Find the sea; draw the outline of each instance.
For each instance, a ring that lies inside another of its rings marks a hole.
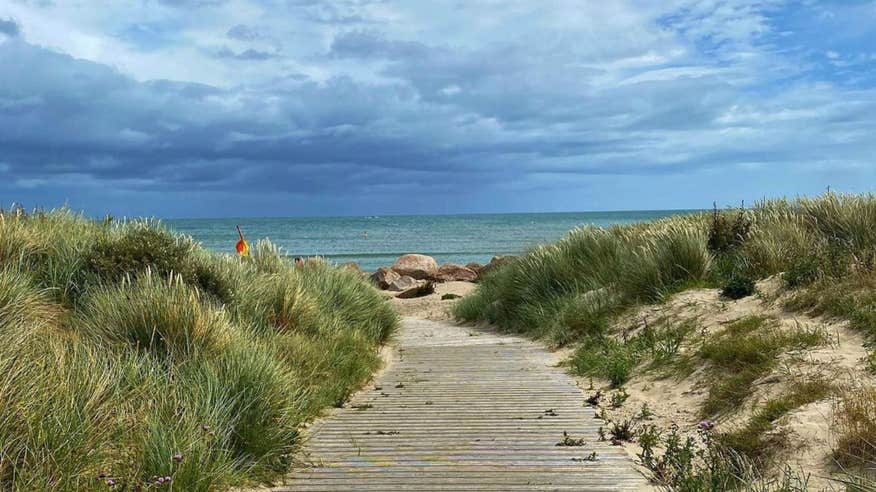
[[[398,256],[409,253],[432,255],[439,263],[487,263],[495,255],[519,254],[534,246],[561,238],[575,227],[585,225],[607,226],[647,221],[669,216],[698,212],[694,210],[648,211],[435,215],[402,215],[343,217],[237,218],[207,219],[170,219],[162,221],[171,229],[190,236],[212,251],[233,253],[237,237],[236,226],[240,226],[250,243],[267,237],[287,255],[304,257],[319,256],[335,263],[357,262],[363,270],[373,271],[382,266],[390,266]]]

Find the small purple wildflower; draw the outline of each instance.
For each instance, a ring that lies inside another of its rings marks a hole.
[[[180,452],[176,452],[172,457],[173,461],[176,463],[180,463],[182,462],[184,458],[182,453]]]
[[[107,486],[109,487],[113,487],[116,485],[116,481],[112,478],[107,478],[106,481]]]
[[[171,476],[165,476],[164,479],[165,483],[170,482],[171,482],[172,478]]]
[[[702,420],[698,425],[698,429],[702,430],[703,431],[709,431],[713,429],[716,425],[716,422],[709,420]]]

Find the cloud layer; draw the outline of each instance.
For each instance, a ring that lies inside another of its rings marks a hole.
[[[394,213],[692,207],[779,194],[814,193],[826,186],[863,192],[876,175],[876,50],[870,38],[876,19],[876,2],[792,2],[761,0],[407,2],[384,0],[210,0],[155,0],[95,9],[76,3],[0,2],[0,104],[0,200],[50,206],[65,202],[95,212],[168,215]]]

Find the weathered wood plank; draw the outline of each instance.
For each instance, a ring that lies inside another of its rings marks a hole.
[[[592,409],[584,406],[582,396],[574,381],[552,364],[550,354],[532,342],[510,336],[479,332],[445,323],[405,319],[391,366],[373,386],[357,395],[344,407],[311,427],[298,460],[311,466],[300,467],[278,491],[500,491],[606,491],[651,490],[623,450],[598,440],[597,433],[601,424]],[[583,446],[557,446],[565,433],[586,440]]]

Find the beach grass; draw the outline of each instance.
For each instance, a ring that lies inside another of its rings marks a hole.
[[[786,286],[797,290],[799,297],[790,307],[811,309],[855,320],[862,330],[867,331],[871,287],[876,276],[876,195],[843,195],[829,192],[821,197],[763,201],[748,209],[718,211],[676,216],[645,223],[601,228],[586,226],[574,230],[561,240],[533,248],[509,264],[491,272],[480,283],[478,289],[455,306],[455,317],[468,321],[489,321],[509,331],[527,334],[560,344],[580,340],[602,330],[608,320],[632,306],[661,301],[671,294],[696,286],[715,287],[744,295],[750,282],[781,273]],[[848,283],[857,283],[858,288],[849,293]]]
[[[301,424],[330,406],[339,405],[379,367],[378,348],[392,336],[399,320],[387,301],[359,275],[315,260],[294,268],[276,247],[265,241],[258,242],[250,259],[209,253],[189,238],[177,235],[150,221],[89,220],[66,210],[28,213],[14,209],[0,213],[0,372],[0,490],[142,490],[154,487],[191,491],[217,490],[276,479],[288,471]]]
[[[488,321],[505,330],[539,338],[556,345],[573,344],[576,349],[568,364],[575,373],[606,379],[614,387],[622,386],[636,370],[647,369],[653,362],[653,335],[611,333],[613,323],[638,306],[663,302],[672,294],[694,287],[718,288],[727,302],[755,294],[756,281],[780,275],[786,309],[845,320],[876,347],[876,196],[828,193],[812,198],[766,200],[746,209],[718,210],[666,218],[651,222],[607,228],[580,227],[555,243],[538,246],[486,276],[475,291],[455,306],[454,315],[462,321]],[[708,395],[699,413],[707,418],[738,411],[758,380],[773,371],[786,352],[828,344],[828,335],[815,329],[776,327],[771,319],[751,317],[734,322],[719,333],[701,337],[683,357],[671,355],[662,358],[684,371],[694,364],[703,368],[708,382]],[[803,381],[763,404],[743,427],[715,434],[715,442],[728,454],[742,457],[746,467],[761,467],[776,450],[775,433],[767,432],[782,415],[834,392],[820,379]],[[839,439],[833,456],[839,461],[872,467],[875,420],[871,410],[872,393],[853,392],[838,396]],[[662,333],[670,347],[696,330]],[[870,354],[870,368],[876,371],[876,355]]]

